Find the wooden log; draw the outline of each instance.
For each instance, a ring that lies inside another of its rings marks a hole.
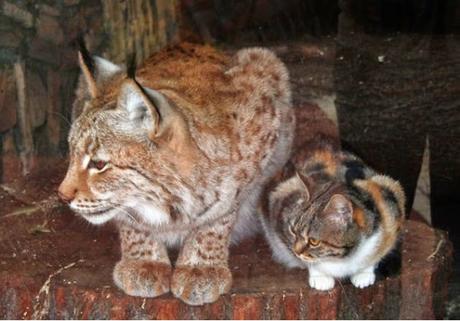
[[[1,189],[0,230],[0,318],[39,318],[158,319],[228,319],[233,318],[280,319],[371,318],[382,319],[413,318],[442,318],[445,314],[446,289],[452,261],[452,245],[444,232],[432,228],[421,222],[408,220],[403,228],[401,264],[392,265],[388,259],[379,267],[377,281],[373,286],[365,289],[356,289],[346,280],[337,283],[333,291],[323,292],[311,289],[307,284],[307,271],[299,269],[289,270],[272,261],[271,251],[261,237],[246,241],[231,250],[230,265],[234,278],[233,286],[230,293],[223,296],[215,303],[199,307],[190,307],[169,294],[153,299],[147,299],[127,296],[115,287],[112,280],[112,270],[119,257],[118,237],[110,226],[94,229],[49,197],[59,182],[59,177],[48,179],[57,172],[63,174],[66,165],[57,160],[49,160],[49,168],[31,176],[30,180]]]

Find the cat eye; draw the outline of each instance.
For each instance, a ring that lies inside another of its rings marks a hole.
[[[108,162],[100,160],[90,160],[90,162],[88,164],[88,169],[94,168],[100,171],[104,169],[108,164]]]
[[[315,247],[319,246],[319,245],[321,241],[317,240],[313,238],[310,238],[309,241],[309,243],[311,247]]]

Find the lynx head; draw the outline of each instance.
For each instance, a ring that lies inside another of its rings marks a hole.
[[[276,229],[278,234],[293,254],[303,261],[313,263],[325,258],[340,258],[346,256],[359,241],[359,232],[353,220],[353,205],[344,193],[344,185],[330,181],[319,184],[309,177],[297,174],[279,185],[270,196],[270,213],[275,216],[273,220],[277,224]]]
[[[176,182],[192,162],[193,146],[185,120],[181,113],[169,99],[158,91],[142,86],[131,76],[126,77],[121,67],[99,57],[91,57],[84,48],[78,55],[84,81],[83,82],[86,99],[84,109],[72,125],[68,138],[70,153],[70,160],[67,173],[59,188],[60,198],[69,203],[70,208],[94,224],[101,224],[115,217],[141,220],[154,224],[160,224],[168,221],[171,208],[171,189],[161,183],[160,179]]]

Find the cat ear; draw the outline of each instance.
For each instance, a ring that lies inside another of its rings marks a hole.
[[[160,133],[160,124],[164,119],[162,118],[171,116],[172,109],[167,99],[160,92],[140,86],[134,79],[127,79],[122,85],[118,99],[118,108],[124,109],[128,116],[128,121],[132,123],[137,128],[141,128],[147,131],[147,134],[150,139],[154,139]]]
[[[337,223],[342,224],[346,224],[352,221],[353,208],[352,204],[344,195],[340,194],[334,194],[330,199],[323,211],[323,215],[330,220],[332,220]]]
[[[90,56],[90,55],[86,48],[82,45],[79,52],[78,51],[79,64],[82,71],[84,81],[87,90],[92,98],[96,98],[98,89],[103,82],[112,77],[116,74],[123,70],[121,67],[103,58],[95,56]]]
[[[298,182],[302,187],[302,188],[306,194],[306,200],[307,202],[310,198],[309,186],[310,184],[308,177],[307,177],[296,171],[296,175]]]

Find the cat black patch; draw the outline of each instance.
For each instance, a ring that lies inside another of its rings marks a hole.
[[[379,210],[378,210],[374,200],[372,199],[370,195],[367,196],[370,198],[366,198],[363,202],[363,204],[367,210],[371,212],[374,218],[374,220],[373,231],[374,231],[379,227],[381,220],[381,215],[382,215]]]
[[[359,161],[355,160],[346,160],[348,161],[344,161],[344,166],[346,167],[345,178],[347,182],[351,182],[356,179],[365,179],[365,174],[364,172],[365,168],[363,164]]]
[[[308,172],[313,172],[315,173],[320,172],[324,172],[325,168],[324,164],[320,163],[316,163],[316,164],[312,166],[309,169],[308,167]]]
[[[346,257],[347,256],[354,250],[354,246],[345,246],[344,248],[343,246],[344,253],[343,251],[342,257]]]
[[[372,215],[374,224],[373,227],[373,232],[377,229],[380,224],[381,218],[381,214],[377,207],[373,198],[369,193],[364,190],[358,188],[354,185],[350,184],[347,184],[349,194],[358,201],[358,204],[362,204],[367,215]]]
[[[398,210],[396,214],[398,218],[400,215],[399,206],[398,201],[395,195],[392,191],[385,187],[382,187],[382,195],[386,202],[393,204]]]
[[[314,173],[312,176],[316,183],[322,184],[330,182],[332,178],[331,176],[324,172],[320,172],[318,173]]]

